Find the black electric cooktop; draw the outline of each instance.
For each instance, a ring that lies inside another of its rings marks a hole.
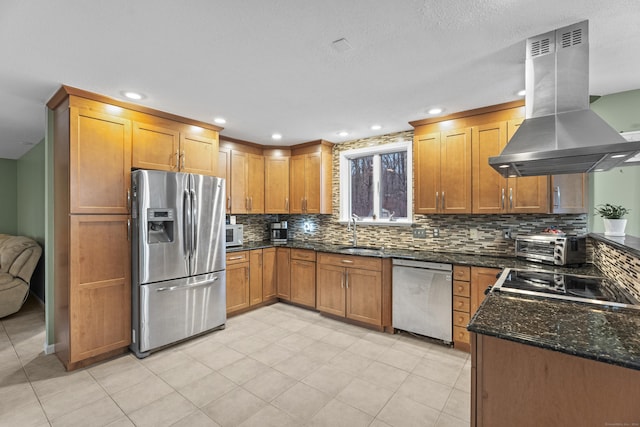
[[[616,306],[635,306],[637,302],[614,284],[607,279],[602,277],[555,273],[535,270],[523,270],[506,268],[501,274],[492,289],[499,292],[508,292],[542,296],[574,301]]]

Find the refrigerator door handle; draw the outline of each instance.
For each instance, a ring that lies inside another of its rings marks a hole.
[[[190,232],[191,228],[191,223],[192,219],[190,199],[189,191],[184,189],[183,198],[183,242],[184,256],[189,257],[191,253],[191,244],[190,240],[191,234]]]
[[[197,250],[198,242],[197,235],[198,237],[198,226],[197,222],[198,214],[198,208],[197,210],[198,202],[195,190],[192,188],[190,191],[191,196],[192,212],[192,219],[193,217],[191,232],[192,232],[191,243],[191,254],[193,258]]]
[[[211,280],[204,281],[202,282],[185,285],[179,285],[159,288],[155,290],[158,292],[171,291],[181,289],[188,289],[201,286],[209,285],[213,282],[217,281],[219,277],[215,277]]]

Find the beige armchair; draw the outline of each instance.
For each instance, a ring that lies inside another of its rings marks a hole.
[[[26,237],[0,234],[0,318],[1,318],[19,311],[28,296],[30,286],[29,282],[40,257],[42,253],[42,249],[36,241]]]

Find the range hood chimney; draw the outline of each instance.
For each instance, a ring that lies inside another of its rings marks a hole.
[[[639,165],[638,161],[629,161],[640,152],[640,141],[629,142],[595,113],[589,109],[589,81],[588,20],[527,39],[526,46],[526,77],[525,120],[499,156],[489,158],[489,164],[504,177],[517,176],[530,176],[604,171],[619,166]]]

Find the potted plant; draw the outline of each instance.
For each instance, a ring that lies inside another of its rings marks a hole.
[[[615,205],[607,203],[596,206],[595,212],[603,218],[604,227],[606,236],[624,236],[627,220],[622,217],[631,211],[630,210],[620,205]]]

